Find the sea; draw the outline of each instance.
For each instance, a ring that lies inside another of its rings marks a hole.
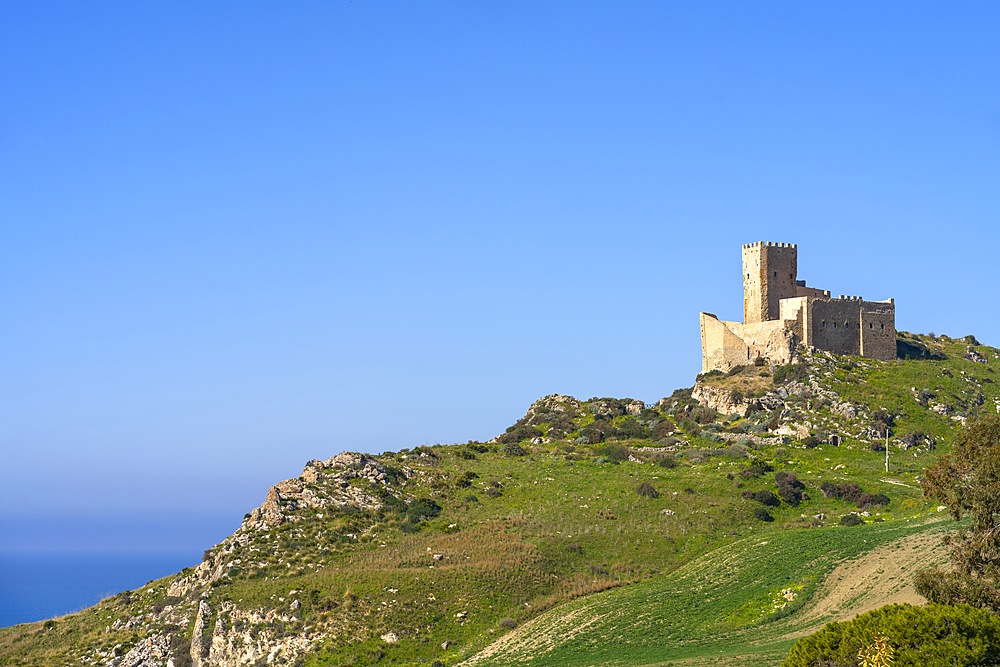
[[[178,572],[201,562],[205,550],[220,542],[240,525],[241,514],[220,514],[117,517],[97,516],[76,516],[42,517],[36,516],[0,517],[0,627],[47,619],[81,610],[117,593],[138,588],[149,582]]]
[[[0,627],[52,618],[81,610],[117,593],[137,588],[151,581],[178,572],[201,561],[201,551],[189,552],[145,553],[41,551],[43,552],[0,552]]]

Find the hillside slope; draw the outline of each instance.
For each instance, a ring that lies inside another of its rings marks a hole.
[[[709,594],[703,613],[688,624],[650,623],[639,643],[618,643],[620,664],[655,664],[675,642],[696,658],[723,636],[726,644],[772,655],[814,621],[792,621],[838,562],[927,529],[922,520],[938,513],[920,497],[919,472],[941,454],[964,419],[1000,405],[1000,389],[993,380],[999,352],[974,340],[903,335],[901,349],[914,359],[889,363],[817,353],[781,368],[751,367],[699,378],[697,385],[649,406],[630,399],[589,399],[552,395],[536,401],[524,417],[492,442],[428,447],[371,455],[347,453],[308,463],[300,477],[277,484],[234,534],[206,553],[203,563],[65,618],[0,630],[0,665],[254,665],[456,664],[478,654],[508,632],[519,638],[573,612],[594,619],[590,605],[610,604],[625,618],[639,618],[643,598],[680,598],[711,583],[698,581],[721,562],[733,562],[726,586],[739,594]],[[551,664],[594,664],[587,651],[617,635],[604,621],[592,621],[553,651]],[[793,589],[794,599],[780,611],[771,608],[776,586]],[[516,641],[496,653],[511,660],[528,656]],[[840,526],[841,517],[852,515],[863,526]],[[887,474],[883,447],[887,430],[890,453]]]

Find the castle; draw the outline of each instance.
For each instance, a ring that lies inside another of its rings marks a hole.
[[[796,244],[756,242],[742,246],[744,301],[744,323],[721,321],[712,313],[700,312],[702,356],[702,372],[727,371],[737,366],[758,363],[789,364],[798,345],[841,354],[887,360],[896,358],[895,301],[867,301],[855,296],[832,298],[830,292],[806,286],[805,280],[797,280],[797,248]]]

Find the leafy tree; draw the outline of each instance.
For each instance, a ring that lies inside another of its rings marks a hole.
[[[948,604],[964,603],[1000,612],[1000,415],[986,415],[972,421],[957,434],[951,452],[927,469],[922,484],[925,495],[946,505],[955,521],[969,515],[973,523],[946,539],[953,567],[946,570],[934,568],[919,572],[916,583],[917,591],[932,601]]]
[[[834,667],[856,667],[860,665],[892,664],[898,667],[919,665],[925,667],[960,667],[978,665],[1000,665],[1000,616],[964,605],[950,606],[931,603],[923,607],[908,605],[890,605],[860,615],[848,622],[831,623],[812,635],[800,639],[792,648],[782,667],[812,667],[819,665]],[[890,654],[892,662],[884,662]]]

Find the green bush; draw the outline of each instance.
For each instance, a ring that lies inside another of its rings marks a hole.
[[[613,463],[619,463],[627,460],[632,451],[629,448],[623,445],[615,443],[611,443],[597,448],[594,450],[597,455]]]
[[[515,442],[508,442],[502,445],[501,450],[502,453],[508,456],[514,456],[518,457],[527,455],[527,451]]]
[[[895,667],[963,667],[975,665],[1000,665],[1000,617],[985,611],[962,605],[950,606],[931,603],[923,607],[908,605],[891,605],[865,613],[848,622],[830,623],[821,630],[798,641],[792,648],[782,667],[813,667],[817,665],[856,666],[859,651],[871,645],[877,636],[885,635],[895,650]]]
[[[437,516],[441,513],[442,509],[440,505],[432,499],[426,498],[419,498],[410,502],[406,512],[407,519],[412,523],[418,523]]]
[[[660,493],[650,482],[646,481],[638,485],[636,489],[636,493],[641,496],[651,498],[659,498]]]
[[[853,513],[842,516],[840,520],[840,524],[846,526],[856,526],[864,524],[864,521],[858,514]]]
[[[518,423],[508,428],[506,432],[496,439],[502,444],[516,444],[524,440],[543,436],[542,430],[537,427],[522,423]]]
[[[753,513],[755,519],[766,522],[773,522],[774,518],[766,508],[757,506],[754,510]]]

